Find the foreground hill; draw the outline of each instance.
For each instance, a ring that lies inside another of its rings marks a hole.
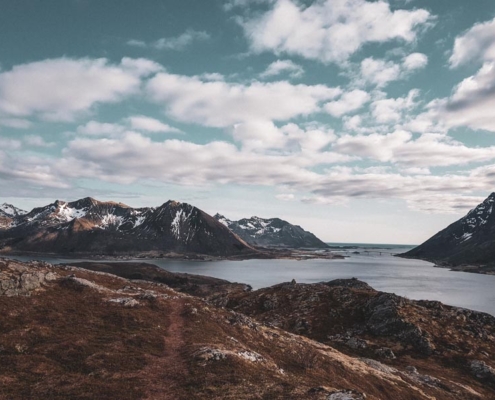
[[[36,208],[28,213],[10,216],[10,223],[0,231],[0,249],[4,252],[27,252],[69,254],[98,254],[107,255],[134,254],[149,252],[157,255],[174,252],[182,254],[203,254],[223,256],[233,256],[253,252],[252,248],[222,224],[201,210],[189,204],[169,201],[157,208],[132,208],[121,203],[109,202],[101,202],[91,198],[86,198],[73,202],[57,201],[44,207]]]
[[[161,283],[125,279],[115,275],[68,266],[0,260],[0,312],[3,316],[0,328],[0,398],[101,399],[296,399],[357,400],[485,399],[494,398],[493,371],[484,360],[476,360],[462,370],[463,357],[457,360],[455,365],[441,364],[441,358],[419,354],[402,355],[397,351],[399,362],[392,367],[378,360],[372,351],[369,356],[347,355],[326,344],[270,326],[262,322],[265,318],[249,308],[246,312],[257,314],[258,321],[238,312],[215,307],[212,301],[181,293]],[[279,313],[280,319],[291,318],[285,309],[289,297],[301,299],[310,293],[305,305],[298,300],[292,312],[308,314],[315,304],[319,310],[331,296],[340,304],[335,317],[348,307],[354,321],[359,320],[359,310],[352,311],[354,299],[364,296],[370,301],[383,295],[362,284],[346,280],[327,284],[328,292],[319,285],[286,284],[269,289],[273,292],[251,292],[241,285],[224,290],[227,283],[196,276],[195,282],[202,285],[220,285],[219,299],[230,297],[235,307],[245,308],[247,298],[254,305]],[[463,329],[472,329],[472,337],[465,347],[472,346],[470,357],[481,357],[493,364],[493,356],[483,355],[483,351],[493,355],[493,318],[484,315],[474,319],[464,313],[461,328],[456,328],[458,320],[445,317],[438,309],[435,315],[456,335]],[[144,269],[135,265],[140,278],[154,278],[149,266]],[[394,316],[382,314],[384,324],[394,323]],[[272,302],[257,303],[257,298],[269,294]],[[120,268],[103,264],[95,268],[114,268],[117,273]],[[175,278],[167,277],[184,290]]]
[[[474,269],[474,272],[486,272],[495,271],[495,235],[495,215],[494,211],[495,193],[492,193],[488,198],[471,211],[464,217],[449,226],[435,235],[419,246],[400,256],[411,258],[418,258],[434,262],[440,265],[452,266],[456,267],[465,264],[477,266],[485,266],[485,268]]]
[[[328,248],[328,245],[319,239],[313,234],[296,225],[293,225],[286,221],[277,218],[265,219],[254,216],[237,221],[233,221],[217,213],[214,217],[249,244],[256,246],[298,248]]]

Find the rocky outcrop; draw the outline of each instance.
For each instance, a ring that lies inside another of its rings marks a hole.
[[[4,261],[4,267],[0,271],[0,296],[30,296],[32,292],[41,289],[44,285],[46,283],[57,279],[57,274],[49,270],[46,270],[46,264],[42,263],[34,263],[29,266],[13,261]]]

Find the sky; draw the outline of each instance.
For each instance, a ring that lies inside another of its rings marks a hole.
[[[419,244],[469,211],[495,190],[495,2],[491,0],[377,0],[20,0],[3,2],[0,17],[0,203],[7,202],[28,210],[58,200],[68,201],[90,196],[98,199],[120,201],[131,206],[158,206],[170,199],[191,203],[211,214],[218,212],[233,220],[253,216],[282,218],[306,228],[328,242],[354,242]]]

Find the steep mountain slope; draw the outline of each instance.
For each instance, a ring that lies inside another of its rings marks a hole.
[[[313,234],[303,229],[299,226],[290,224],[289,222],[277,218],[267,219],[260,218],[255,216],[237,221],[233,221],[217,213],[214,217],[215,218],[248,243],[257,246],[300,248],[327,248],[327,245]]]
[[[478,265],[491,265],[495,264],[495,215],[494,211],[495,199],[495,193],[492,193],[488,198],[462,218],[441,231],[419,246],[400,256],[429,260],[440,264],[451,265],[471,264]]]
[[[121,203],[96,201],[90,197],[69,203],[58,201],[44,207],[36,208],[29,213],[13,217],[10,228],[0,232],[0,245],[4,251],[23,251],[56,253],[133,254],[141,252],[175,252],[183,254],[235,255],[253,250],[249,246],[212,217],[190,204],[169,201],[159,207],[134,209]]]

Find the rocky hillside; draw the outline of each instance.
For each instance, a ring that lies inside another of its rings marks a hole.
[[[242,219],[238,221],[233,221],[219,214],[217,214],[213,217],[226,226],[245,241],[253,246],[272,247],[303,248],[328,248],[327,245],[313,234],[296,225],[293,225],[286,221],[277,218],[265,219],[254,216],[254,217]]]
[[[313,284],[286,283],[251,292],[222,293],[210,299],[214,303],[253,318],[267,326],[279,328],[323,343],[351,356],[358,357],[369,365],[388,373],[405,374],[418,383],[449,393],[450,398],[495,398],[495,317],[484,313],[448,306],[436,301],[413,301],[393,294],[378,292],[365,283],[355,279]],[[465,383],[471,388],[463,387]]]
[[[456,266],[464,264],[485,265],[489,268],[495,264],[495,215],[494,211],[495,193],[492,193],[485,201],[469,212],[466,216],[455,222],[429,239],[419,246],[402,255],[409,258],[418,258],[434,262],[441,265],[449,265]]]
[[[174,252],[184,254],[203,254],[225,256],[234,256],[255,251],[222,224],[201,210],[189,204],[170,201],[157,208],[131,208],[121,203],[96,201],[90,197],[72,202],[57,201],[44,207],[36,208],[28,213],[12,216],[8,227],[0,231],[0,247],[3,252],[36,252],[64,254],[98,254],[109,255],[149,253],[157,255]]]
[[[55,266],[44,263],[22,263],[0,259],[0,312],[3,316],[0,328],[0,398],[11,399],[49,398],[54,399],[285,399],[357,400],[485,399],[494,398],[493,381],[493,328],[493,318],[460,314],[457,320],[448,312],[452,336],[464,329],[473,329],[465,351],[472,345],[470,356],[474,360],[462,370],[464,359],[457,359],[452,366],[448,354],[444,361],[435,355],[403,355],[395,349],[397,359],[392,361],[371,351],[362,356],[347,355],[334,347],[338,340],[331,338],[326,344],[301,336],[270,325],[261,314],[249,310],[258,320],[236,311],[216,307],[211,301],[181,293],[162,283],[126,279],[107,273],[91,271],[71,266]],[[326,300],[335,297],[332,304],[343,302],[332,315],[343,322],[343,311],[361,296],[377,300],[371,307],[376,315],[377,336],[388,333],[387,326],[407,317],[388,314],[391,306],[377,304],[382,295],[357,282],[342,281],[322,286],[288,284],[272,288],[271,301],[258,302],[257,297],[268,293],[246,291],[244,286],[219,296],[235,296],[236,307],[245,308],[247,299],[284,320],[287,295],[296,300],[294,312],[301,314],[316,304],[320,309]],[[436,307],[436,321],[443,321],[443,313]],[[306,307],[299,301],[309,293]],[[359,311],[355,309],[353,321],[360,320]],[[380,317],[384,325],[384,333],[378,326]],[[438,342],[438,349],[447,348]],[[200,278],[196,282],[209,283]],[[454,328],[460,320],[461,328]]]

